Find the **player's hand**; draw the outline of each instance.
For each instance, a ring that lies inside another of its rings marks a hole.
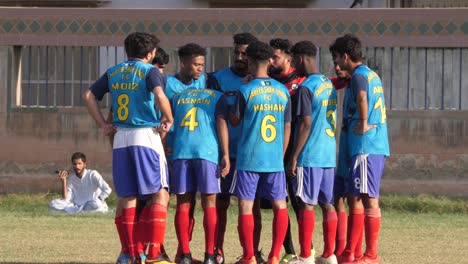
[[[376,125],[371,125],[367,124],[367,120],[359,120],[355,126],[353,128],[354,133],[357,134],[363,134],[372,129],[376,128],[378,126]]]
[[[229,174],[230,168],[230,161],[228,156],[223,156],[220,163],[221,167],[221,175],[223,178]]]
[[[164,132],[168,132],[170,129],[172,125],[172,122],[170,121],[163,121],[158,128],[158,130],[160,133]]]
[[[64,170],[59,170],[58,172],[57,170],[57,175],[58,177],[62,182],[67,180],[68,175],[69,175],[68,171]]]
[[[294,177],[296,176],[297,166],[297,159],[292,158],[288,164],[287,167],[287,175],[290,177]]]
[[[111,136],[115,134],[116,132],[116,128],[112,125],[114,124],[108,123],[105,124],[105,125],[100,128],[104,136]]]

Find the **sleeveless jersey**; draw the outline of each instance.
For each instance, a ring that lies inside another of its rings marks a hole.
[[[186,89],[172,98],[171,103],[174,116],[174,130],[173,137],[181,140],[174,140],[172,160],[183,159],[203,159],[218,164],[218,141],[216,123],[216,106],[223,93],[212,90],[204,89]]]
[[[358,75],[362,75],[367,81],[367,100],[368,104],[367,121],[368,125],[377,125],[377,127],[368,131],[364,135],[355,134],[352,128],[356,125],[360,118],[357,110],[356,99],[356,87],[352,87],[353,81],[352,79],[349,89],[351,93],[350,99],[348,101],[348,115],[351,115],[348,131],[348,142],[350,149],[350,154],[353,156],[359,154],[373,154],[389,156],[390,154],[387,127],[385,102],[384,93],[380,77],[373,71],[365,65],[359,65],[354,71],[351,78],[353,79]]]
[[[336,121],[337,95],[332,83],[326,76],[319,74],[314,74],[309,76],[301,85],[301,89],[308,89],[311,95],[311,105],[306,107],[312,107],[311,112],[311,130],[308,138],[298,158],[297,165],[299,167],[332,168],[336,167],[336,141],[335,137]]]
[[[236,169],[240,170],[256,172],[284,172],[283,161],[284,127],[285,120],[290,121],[290,106],[289,102],[290,96],[288,90],[284,85],[273,79],[269,78],[262,79],[258,78],[251,81],[248,84],[241,86],[239,96],[245,100],[245,107],[241,122],[241,133],[238,144],[236,165]],[[289,112],[289,116],[285,115]]]
[[[221,90],[226,96],[227,101],[230,107],[234,106],[235,97],[236,93],[243,84],[244,77],[237,75],[229,67],[216,72],[212,74],[216,79]],[[237,145],[239,140],[240,132],[240,126],[232,126],[230,122],[228,123],[229,137],[229,150],[230,158],[235,159],[237,152]]]
[[[153,65],[137,60],[130,60],[112,67],[107,71],[108,83],[112,101],[112,108],[114,112],[113,119],[114,126],[131,128],[136,127],[155,127],[159,122],[157,118],[154,106],[155,101],[152,89],[155,87],[147,87],[146,82],[146,77]]]

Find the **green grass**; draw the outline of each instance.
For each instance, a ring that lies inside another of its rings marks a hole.
[[[49,212],[47,207],[50,200],[59,196],[55,194],[12,194],[0,196],[0,263],[113,263],[119,251],[119,244],[113,221],[113,213],[68,215]],[[383,215],[379,249],[382,263],[467,263],[468,234],[467,201],[440,197],[420,196],[415,197],[403,196],[384,196],[381,200]],[[229,215],[225,246],[227,263],[233,263],[241,253],[237,232],[237,210],[234,200]],[[194,236],[191,245],[194,256],[202,259],[204,248],[204,241],[202,221],[202,212],[199,208],[196,212],[196,224]],[[174,201],[171,201],[171,206],[169,211],[167,232],[165,244],[172,258],[177,245],[173,223],[174,215]],[[263,228],[261,246],[267,254],[271,245],[271,227],[272,215],[271,210],[263,210]],[[314,244],[320,254],[323,247],[321,228],[321,212],[317,209],[314,238]],[[299,249],[297,241],[297,224],[293,222],[292,227],[297,251]],[[113,195],[109,200],[110,208],[115,207],[116,199]]]

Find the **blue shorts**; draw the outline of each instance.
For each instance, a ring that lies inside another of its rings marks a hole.
[[[168,188],[167,173],[167,165],[161,141],[158,133],[151,128],[140,128],[136,129],[118,128],[114,137],[113,150],[112,169],[115,191],[119,197],[138,196],[145,196],[159,192],[163,188]]]
[[[253,201],[257,198],[261,198],[273,201],[276,200],[286,200],[286,178],[284,172],[253,172],[238,170],[236,170],[233,177],[233,180],[230,192],[241,199]]]
[[[300,198],[305,203],[311,205],[317,205],[317,201],[322,204],[327,205],[333,204],[333,197],[334,173],[334,168],[321,168],[301,167],[297,167],[297,175],[294,182],[296,196]]]
[[[232,184],[234,172],[235,172],[235,166],[236,162],[235,159],[231,159],[233,160],[230,160],[230,170],[228,174],[223,178],[221,178],[221,194],[225,196],[229,196],[231,195],[230,190]]]
[[[199,159],[188,159],[190,160],[181,159],[172,161],[172,173],[170,181],[171,192],[175,194],[181,194],[189,192],[196,192],[197,190],[202,193],[209,194],[220,193],[220,177],[217,164],[214,163],[207,160]]]
[[[335,199],[340,198],[346,197],[349,195],[348,194],[352,193],[352,189],[351,191],[349,187],[349,182],[348,177],[344,177],[337,175],[335,175],[333,190],[333,195]]]
[[[355,196],[359,196],[361,194],[368,194],[372,198],[379,198],[380,184],[381,178],[383,173],[384,165],[386,157],[384,155],[360,154],[352,157],[352,162],[351,160],[352,167],[350,171],[350,177],[351,182],[350,187],[352,188],[352,192]]]

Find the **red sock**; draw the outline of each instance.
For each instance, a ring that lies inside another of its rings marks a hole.
[[[253,239],[254,223],[253,214],[246,214],[242,215],[238,215],[238,229],[240,241],[243,248],[243,258],[245,259],[249,259],[254,256],[254,248]]]
[[[224,238],[226,229],[227,221],[227,209],[229,208],[225,207],[217,206],[217,220],[218,218],[216,229],[216,248],[219,249],[223,249]]]
[[[177,205],[177,207],[175,217],[175,226],[177,237],[181,252],[179,253],[183,254],[187,254],[190,253],[189,236],[189,225],[190,227],[189,221],[190,223],[189,217],[190,205],[191,204],[187,203],[185,204],[181,204]]]
[[[381,212],[379,207],[375,209],[365,209],[365,226],[366,246],[366,250],[365,255],[373,259],[377,258],[378,252],[378,240],[380,228],[381,220]]]
[[[336,243],[335,254],[336,256],[340,256],[343,252],[345,247],[346,242],[347,222],[347,213],[345,212],[339,212],[337,213],[338,219],[336,239]]]
[[[135,238],[136,242],[136,249],[139,255],[140,254],[144,254],[145,252],[145,245],[147,241],[147,234],[149,218],[149,207],[144,207],[141,212],[136,226],[136,230],[135,234],[136,234]]]
[[[328,213],[324,214],[323,221],[322,225],[323,225],[324,250],[322,257],[327,258],[332,255],[335,247],[335,243],[337,227],[338,221],[336,212],[326,212]]]
[[[288,210],[285,208],[282,209],[274,210],[273,229],[273,241],[271,250],[269,256],[269,260],[273,257],[275,257],[279,258],[280,253],[283,242],[287,231],[288,225]]]
[[[300,255],[302,258],[306,258],[310,256],[311,254],[312,237],[313,235],[315,219],[315,215],[314,210],[301,210],[299,216],[299,231],[301,252]]]
[[[214,207],[210,207],[204,208],[204,218],[203,223],[205,234],[205,252],[209,254],[213,254],[214,252],[214,245],[216,232],[217,218],[216,207],[212,206]]]
[[[115,217],[115,223],[119,238],[121,246],[121,252],[124,253],[128,254],[129,252],[128,247],[126,241],[126,237],[123,223],[122,222],[123,217],[122,216],[119,216]]]
[[[348,229],[347,244],[344,252],[342,253],[348,256],[353,256],[359,240],[362,235],[362,231],[364,227],[364,211],[363,207],[358,209],[352,209],[348,218],[349,223],[348,224]]]
[[[192,241],[192,237],[195,224],[195,219],[194,217],[189,215],[189,241]]]
[[[126,241],[130,256],[133,257],[137,256],[135,238],[136,215],[136,207],[132,207],[130,208],[126,208],[122,209],[122,222],[124,230],[126,237]]]
[[[358,240],[356,246],[354,256],[357,258],[361,257],[363,255],[362,250],[362,242],[364,235],[364,227],[361,231],[360,235],[358,236]]]
[[[152,203],[149,214],[150,225],[149,223],[150,228],[149,231],[151,235],[150,239],[148,256],[151,260],[157,258],[160,252],[160,246],[164,243],[164,239],[166,227],[167,207],[157,203]]]

